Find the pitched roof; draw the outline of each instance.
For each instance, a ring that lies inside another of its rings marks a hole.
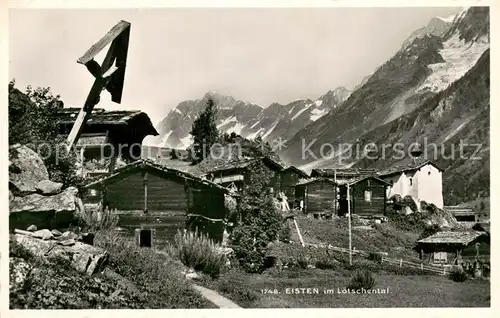
[[[311,176],[318,177],[333,177],[337,176],[338,177],[349,177],[356,178],[362,176],[371,175],[376,173],[376,169],[371,169],[351,168],[326,168],[322,169],[313,169],[311,172]]]
[[[326,178],[311,178],[309,179],[304,179],[298,180],[300,181],[293,185],[292,185],[293,187],[305,185],[311,184],[317,182],[326,182],[334,185],[336,184],[333,180]]]
[[[364,180],[369,179],[374,179],[386,185],[390,185],[390,183],[376,176],[370,175],[366,176],[362,176],[357,178],[342,180],[337,180],[337,184],[342,185],[347,185],[351,186]]]
[[[239,168],[245,168],[258,161],[261,160],[265,163],[275,167],[279,171],[283,170],[283,166],[276,161],[266,156],[254,157],[243,157],[236,155],[233,156],[229,155],[222,158],[215,159],[211,158],[207,158],[197,165],[199,169],[207,174],[221,171]]]
[[[145,166],[156,170],[163,173],[172,174],[185,180],[191,181],[210,187],[220,190],[226,193],[230,193],[230,190],[224,187],[195,175],[187,172],[163,166],[152,161],[147,159],[140,159],[117,169],[111,172],[91,180],[86,184],[85,183],[85,188],[90,188],[99,184],[110,182],[116,178],[119,178],[122,173]]]
[[[459,244],[468,245],[479,237],[486,234],[484,232],[472,231],[444,231],[442,232],[438,232],[435,234],[426,238],[417,241],[417,243],[424,244]]]
[[[156,136],[159,135],[158,133],[152,124],[150,118],[146,113],[139,110],[132,110],[126,111],[122,110],[116,111],[110,111],[100,108],[94,108],[91,115],[86,124],[89,125],[128,125],[133,119],[142,120],[141,128],[145,129],[148,134]],[[62,108],[58,111],[56,120],[62,125],[73,125],[81,109],[76,107],[71,107],[67,108]]]
[[[304,178],[309,178],[310,176],[305,172],[294,166],[290,166],[288,167],[283,169],[283,171],[291,170],[302,176]]]
[[[417,163],[412,163],[404,165],[395,165],[376,174],[379,176],[386,176],[412,171],[418,170],[424,166],[428,165],[432,165],[440,171],[445,171],[436,164],[430,160],[424,160],[426,161],[415,162]]]

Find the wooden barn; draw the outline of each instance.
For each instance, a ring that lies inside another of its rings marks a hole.
[[[236,189],[241,192],[247,184],[251,184],[258,181],[254,178],[260,178],[259,171],[264,170],[270,173],[272,177],[270,188],[273,193],[277,193],[281,188],[280,184],[281,180],[280,172],[282,171],[283,167],[281,164],[270,158],[263,156],[265,157],[253,158],[243,158],[230,161],[215,161],[203,162],[197,167],[205,172],[205,177],[213,182],[222,186]]]
[[[142,141],[147,135],[157,136],[158,134],[147,114],[141,111],[108,111],[98,108],[94,108],[90,117],[84,126],[81,134],[77,140],[75,148],[80,154],[80,162],[83,163],[79,169],[79,173],[86,177],[101,175],[113,170],[118,166],[116,162],[122,160],[124,164],[137,160],[141,158]],[[59,134],[64,137],[68,136],[79,114],[80,108],[63,108],[58,111],[55,119],[58,123]]]
[[[185,172],[165,167],[148,160],[142,159],[115,170],[108,174],[90,182],[85,186],[88,190],[83,203],[100,200],[103,207],[120,216],[120,221],[134,217],[133,227],[140,229],[147,229],[156,226],[155,222],[159,220],[166,226],[171,225],[171,228],[164,231],[162,240],[171,239],[179,229],[187,227],[191,229],[197,228],[217,241],[222,239],[224,224],[223,220],[229,215],[225,205],[225,196],[229,193],[228,189]]]
[[[443,231],[423,239],[417,241],[417,248],[420,252],[420,257],[423,263],[428,263],[450,265],[461,265],[464,263],[463,254],[464,250],[469,249],[474,246],[476,247],[478,251],[481,250],[481,245],[489,245],[489,236],[487,233],[478,231]]]
[[[302,207],[303,212],[309,215],[312,215],[316,218],[330,218],[336,213],[337,205],[337,186],[335,182],[329,179],[317,178],[303,180],[294,185],[295,191],[295,199],[300,207]]]
[[[349,181],[339,182],[339,204],[338,215],[342,216],[348,214],[347,199],[347,186],[349,186],[350,208],[351,213],[362,216],[373,217],[385,215],[386,209],[386,197],[387,189],[390,185],[389,183],[379,178],[372,176],[368,176]]]
[[[295,189],[294,185],[298,183],[302,180],[309,179],[309,175],[303,171],[294,166],[291,166],[284,169],[280,172],[281,178],[280,184],[281,186],[281,191],[285,194],[288,199],[288,203],[291,209],[296,206],[295,201]]]

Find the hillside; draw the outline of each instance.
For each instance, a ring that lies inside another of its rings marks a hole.
[[[474,7],[462,12],[455,17],[452,25],[443,37],[428,35],[414,39],[411,45],[399,51],[387,62],[376,70],[372,76],[343,103],[333,111],[302,130],[288,142],[286,150],[280,153],[288,163],[300,165],[305,169],[348,165],[375,168],[384,168],[393,164],[412,160],[408,156],[408,146],[417,141],[429,150],[424,155],[429,159],[434,160],[445,169],[444,182],[445,204],[453,204],[489,195],[489,8]],[[362,150],[369,143],[376,143],[378,155],[376,159],[368,160]],[[321,146],[329,142],[336,152],[320,159]],[[316,140],[309,149],[318,158],[301,156],[302,144],[308,145]],[[407,157],[397,157],[393,148],[398,142]],[[339,150],[343,142],[354,147],[343,153]],[[479,154],[474,154],[476,148],[471,144],[481,144]],[[462,152],[464,156],[460,158],[460,140],[464,144]],[[471,158],[473,154],[483,158],[479,161]],[[382,155],[381,145],[389,145]],[[353,149],[362,149],[358,153]]]

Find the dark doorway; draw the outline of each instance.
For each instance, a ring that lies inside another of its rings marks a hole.
[[[139,242],[140,247],[152,247],[152,230],[150,229],[143,229],[140,231]]]

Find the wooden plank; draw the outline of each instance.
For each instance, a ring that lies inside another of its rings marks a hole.
[[[117,48],[116,49],[116,65],[118,69],[111,77],[109,84],[106,88],[112,97],[112,101],[116,103],[121,103],[122,93],[123,93],[124,79],[126,67],[126,63],[128,52],[130,29],[130,23],[129,27],[124,31]]]
[[[116,24],[106,35],[93,45],[91,47],[84,55],[76,61],[81,64],[86,64],[91,60],[101,51],[109,44],[119,36],[125,31],[130,28],[130,23],[126,21],[122,20]]]

